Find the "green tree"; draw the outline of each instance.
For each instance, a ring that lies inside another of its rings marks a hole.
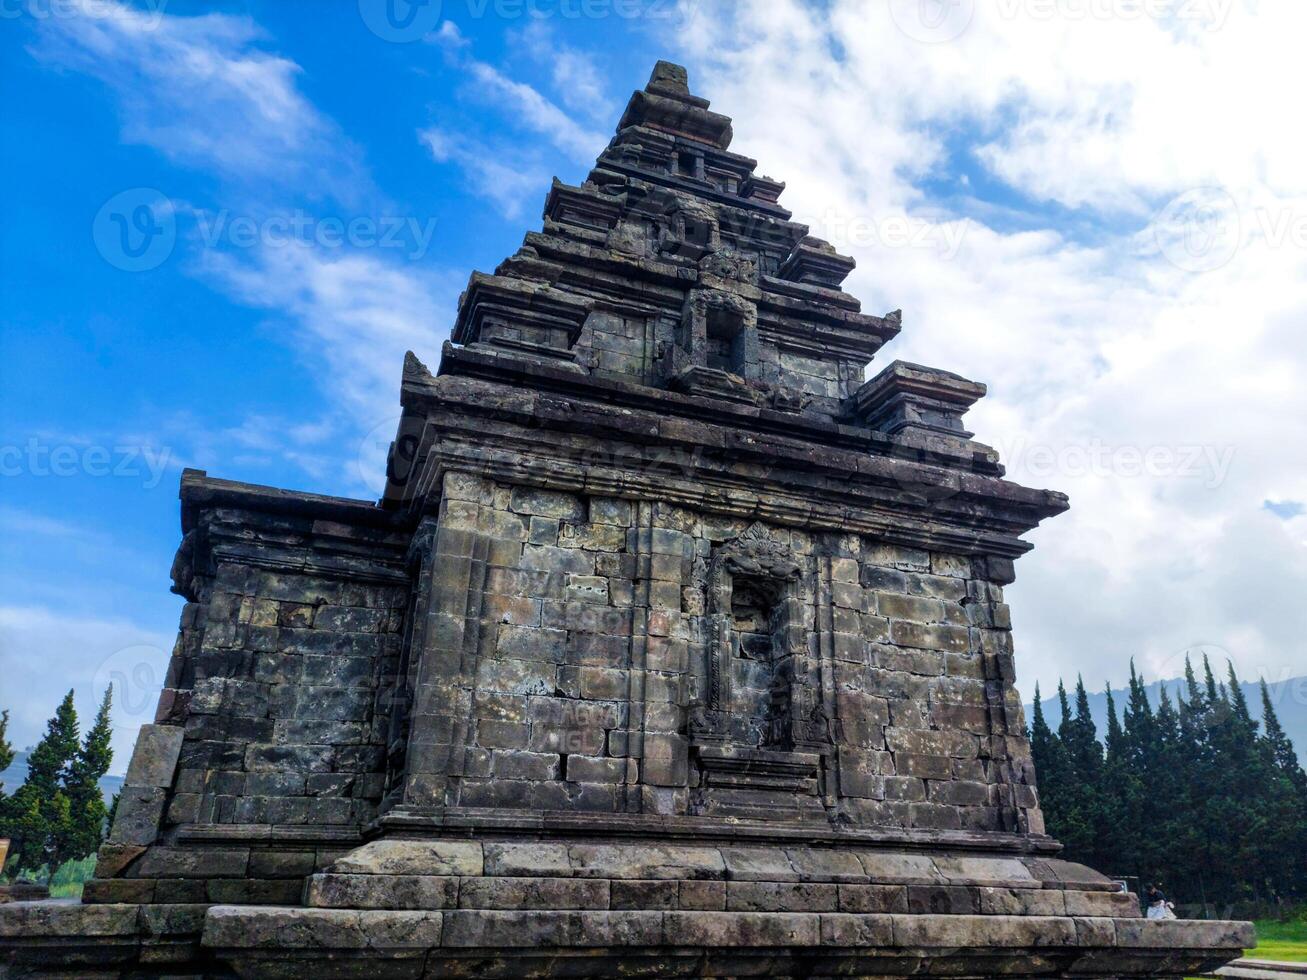
[[[105,692],[93,725],[86,735],[77,754],[69,766],[64,791],[70,805],[70,819],[66,834],[58,843],[57,862],[83,859],[98,848],[103,838],[107,811],[99,781],[108,772],[113,756],[111,745],[112,731],[110,719],[112,687]]]
[[[1061,828],[1067,825],[1069,818],[1067,811],[1067,784],[1070,777],[1070,767],[1065,748],[1058,736],[1047,723],[1039,688],[1036,684],[1033,707],[1031,729],[1029,735],[1036,772],[1041,805],[1047,826]]]
[[[1272,811],[1271,827],[1264,844],[1266,851],[1274,857],[1276,872],[1268,876],[1269,898],[1282,903],[1289,897],[1307,895],[1307,776],[1298,760],[1292,744],[1285,734],[1276,713],[1264,678],[1261,683],[1263,733],[1258,743],[1265,763],[1268,782],[1267,805]]]
[[[1141,807],[1144,796],[1140,778],[1131,765],[1129,736],[1118,717],[1116,701],[1108,685],[1105,690],[1107,705],[1107,732],[1099,801],[1097,835],[1097,864],[1099,869],[1111,874],[1137,874],[1140,858],[1139,850],[1143,833]]]
[[[1278,769],[1296,786],[1300,793],[1307,795],[1307,773],[1300,764],[1292,742],[1285,733],[1275,711],[1266,681],[1261,679],[1260,688],[1263,708],[1262,721],[1264,732],[1263,739],[1273,758]]]
[[[23,784],[6,803],[7,831],[11,838],[11,853],[15,868],[24,871],[35,871],[58,857],[58,842],[68,831],[70,808],[62,783],[79,748],[78,722],[71,689],[47,725],[46,734],[28,756],[28,774]]]
[[[1069,856],[1081,861],[1093,861],[1095,854],[1096,831],[1095,804],[1101,760],[1101,750],[1096,742],[1094,724],[1088,714],[1087,697],[1083,697],[1083,683],[1077,686],[1077,707],[1074,714],[1070,706],[1065,686],[1059,682],[1058,695],[1061,717],[1057,732],[1058,754],[1062,774],[1056,789],[1057,797],[1054,813],[1059,830],[1059,838],[1065,846]]]
[[[0,771],[8,769],[15,757],[15,752],[11,744],[7,739],[7,727],[10,713],[6,710],[0,713]]]
[[[1038,700],[1031,735],[1049,832],[1067,845],[1067,856],[1112,873],[1131,874],[1160,883],[1181,901],[1206,903],[1213,912],[1228,913],[1228,903],[1244,899],[1285,902],[1307,896],[1307,778],[1275,714],[1268,689],[1263,685],[1263,735],[1251,712],[1233,664],[1227,664],[1227,678],[1217,681],[1208,658],[1204,658],[1201,681],[1188,660],[1180,692],[1161,685],[1156,711],[1149,704],[1145,682],[1132,665],[1127,700],[1119,720],[1115,694],[1107,690],[1106,751],[1098,741],[1082,683],[1077,683],[1074,711],[1063,684],[1057,694],[1064,715],[1056,733],[1049,728]]]

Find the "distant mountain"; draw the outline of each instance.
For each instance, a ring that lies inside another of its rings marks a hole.
[[[0,786],[7,795],[12,795],[22,784],[25,780],[27,775],[27,752],[17,752],[10,768],[0,772]],[[104,777],[98,782],[107,806],[111,803],[112,799],[122,789],[125,777],[109,775]]]
[[[1273,708],[1287,736],[1291,739],[1301,762],[1307,767],[1307,675],[1268,685]],[[1106,726],[1106,694],[1100,691],[1088,693],[1091,713],[1097,727],[1100,740],[1104,737]],[[1174,702],[1178,692],[1183,692],[1186,685],[1182,679],[1147,684],[1146,691],[1153,708],[1157,707],[1162,686],[1166,686]],[[1041,692],[1046,720],[1055,730],[1061,721],[1061,712],[1055,690]],[[1262,713],[1260,686],[1256,683],[1243,683],[1241,687],[1254,718],[1260,721]],[[1128,699],[1128,691],[1112,689],[1119,717]],[[1033,707],[1027,703],[1026,713],[1029,724]],[[1074,693],[1068,685],[1068,692],[1074,699]]]

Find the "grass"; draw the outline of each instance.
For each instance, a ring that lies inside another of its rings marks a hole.
[[[47,882],[47,870],[44,866],[32,874],[24,876],[38,882],[46,883],[52,898],[81,899],[84,882],[93,876],[97,856],[93,854],[81,860],[66,862],[57,869]]]
[[[1307,962],[1307,917],[1300,916],[1296,919],[1285,922],[1270,920],[1263,920],[1256,923],[1258,942],[1256,948],[1247,954],[1251,957],[1289,962]]]
[[[1246,957],[1284,962],[1307,962],[1307,916],[1301,915],[1297,918],[1286,922],[1275,920],[1259,920],[1255,922],[1258,940],[1256,948],[1244,952]]]

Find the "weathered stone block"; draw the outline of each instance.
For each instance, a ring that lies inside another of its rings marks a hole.
[[[156,787],[167,788],[171,785],[185,733],[182,727],[159,725],[142,725],[126,775],[125,785],[135,787]]]
[[[828,883],[801,882],[727,881],[727,911],[755,912],[811,912],[834,911],[838,906],[837,885]]]
[[[155,841],[162,818],[167,797],[166,790],[155,787],[131,787],[125,786],[119,795],[119,800],[114,823],[108,838],[110,843],[126,845],[146,845]]]
[[[681,945],[710,948],[723,947],[763,947],[816,946],[821,939],[820,916],[813,913],[696,912],[664,912],[664,926],[669,941]]]
[[[248,871],[250,852],[247,848],[171,847],[158,846],[150,848],[131,871],[132,877],[151,878],[224,878],[243,877]]]
[[[648,910],[674,909],[678,908],[680,882],[673,880],[654,881],[632,880],[613,880],[611,884],[610,907],[615,910],[643,909]]]
[[[575,844],[568,848],[573,873],[579,877],[666,879],[722,878],[726,872],[721,852],[714,848],[657,844],[639,845],[619,845]]]
[[[663,937],[663,913],[655,911],[626,911],[616,912],[458,910],[444,913],[445,928],[442,940],[444,946],[481,948],[657,946]]]
[[[550,910],[586,909],[604,910],[610,907],[610,881],[545,877],[487,877],[463,879],[458,894],[458,906],[467,909],[517,909]],[[487,861],[487,870],[495,863]]]
[[[383,875],[475,876],[483,873],[482,846],[480,842],[449,840],[377,840],[364,845],[337,860],[332,867],[332,872],[340,874]]]
[[[571,876],[571,862],[568,845],[560,843],[526,842],[522,843],[503,843],[490,841],[484,844],[484,867],[486,876],[504,877]]]
[[[454,876],[351,874],[328,873],[311,876],[306,885],[305,903],[310,906],[324,908],[382,909],[440,909],[457,907],[459,900],[459,878]]]

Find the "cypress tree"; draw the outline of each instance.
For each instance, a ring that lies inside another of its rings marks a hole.
[[[1078,677],[1076,687],[1076,703],[1074,717],[1066,728],[1067,733],[1063,737],[1068,744],[1077,772],[1087,784],[1096,787],[1103,760],[1103,750],[1097,738],[1097,730],[1091,714],[1087,693],[1082,678]]]
[[[1179,886],[1183,876],[1182,871],[1192,850],[1191,838],[1197,839],[1191,824],[1181,819],[1188,806],[1188,786],[1183,769],[1184,764],[1179,713],[1173,705],[1167,687],[1163,684],[1160,689],[1158,709],[1153,721],[1153,737],[1143,756],[1141,772],[1148,789],[1145,801],[1145,832],[1141,865],[1144,877],[1156,880],[1165,879]]]
[[[1038,686],[1037,685],[1033,709],[1033,721],[1030,736],[1033,757],[1036,769],[1041,804],[1048,827],[1059,827],[1059,835],[1065,833],[1064,829],[1073,819],[1069,800],[1071,776],[1069,761],[1065,747],[1060,738],[1047,723]]]
[[[1271,878],[1268,898],[1280,904],[1290,897],[1307,895],[1307,773],[1300,764],[1291,742],[1285,734],[1276,714],[1266,681],[1262,679],[1260,683],[1263,709],[1263,734],[1259,741],[1270,783],[1270,805],[1274,807],[1273,831],[1266,843],[1267,850],[1279,857],[1275,866],[1279,873]]]
[[[1031,737],[1049,832],[1063,841],[1069,859],[1093,863],[1100,870],[1160,881],[1179,901],[1205,903],[1212,912],[1229,913],[1228,904],[1242,899],[1282,902],[1307,895],[1307,777],[1276,716],[1268,688],[1262,682],[1263,732],[1260,736],[1233,664],[1227,663],[1227,678],[1218,683],[1205,657],[1201,682],[1188,661],[1180,692],[1162,685],[1156,712],[1150,707],[1143,678],[1132,668],[1123,721],[1118,719],[1116,697],[1107,690],[1106,753],[1099,744],[1082,683],[1077,683],[1074,712],[1062,683],[1057,692],[1064,715],[1056,733],[1049,728],[1037,690]]]
[[[1119,764],[1125,757],[1125,736],[1117,712],[1114,696],[1109,684],[1105,689],[1107,717],[1107,730],[1105,744],[1105,761],[1109,764]]]
[[[1114,696],[1109,685],[1105,689],[1107,704],[1107,724],[1106,747],[1100,793],[1098,835],[1098,868],[1110,874],[1137,874],[1140,861],[1140,846],[1143,830],[1140,811],[1143,797],[1142,784],[1137,774],[1131,769],[1127,734],[1118,718]]]
[[[1257,725],[1252,719],[1247,701],[1231,661],[1227,660],[1228,677],[1230,694],[1229,701],[1235,717],[1241,725],[1246,727],[1255,734]]]
[[[1184,673],[1186,686],[1187,702],[1182,698],[1180,700],[1181,704],[1187,703],[1192,711],[1202,711],[1203,697],[1202,692],[1198,685],[1189,654],[1185,655],[1185,669]]]
[[[64,860],[79,860],[93,853],[102,842],[107,812],[99,781],[107,772],[112,762],[110,709],[112,693],[111,686],[105,692],[92,728],[88,731],[77,755],[70,765],[64,791],[70,803],[70,823],[65,836],[60,842],[59,864]]]
[[[7,727],[10,713],[6,710],[0,713],[0,771],[7,770],[15,758],[15,752],[11,744],[7,739]],[[0,794],[1,799],[3,794]]]
[[[1065,686],[1059,682],[1058,695],[1062,716],[1057,733],[1064,770],[1059,789],[1061,804],[1058,814],[1061,839],[1069,854],[1082,861],[1094,861],[1096,840],[1095,802],[1101,766],[1101,755],[1082,682],[1077,684],[1077,706],[1074,715],[1070,707]]]
[[[1260,684],[1263,709],[1262,722],[1264,732],[1263,739],[1269,749],[1277,767],[1301,793],[1307,796],[1307,773],[1303,770],[1291,741],[1286,735],[1279,721],[1272,702],[1267,684],[1263,677]]]
[[[63,791],[62,783],[79,748],[78,725],[71,689],[47,725],[46,734],[28,756],[28,777],[9,802],[11,846],[17,869],[34,871],[58,857],[58,842],[67,832],[70,816],[69,802]]]
[[[1204,651],[1203,658],[1204,678],[1208,702],[1213,706],[1220,698],[1217,686],[1208,656]]]

